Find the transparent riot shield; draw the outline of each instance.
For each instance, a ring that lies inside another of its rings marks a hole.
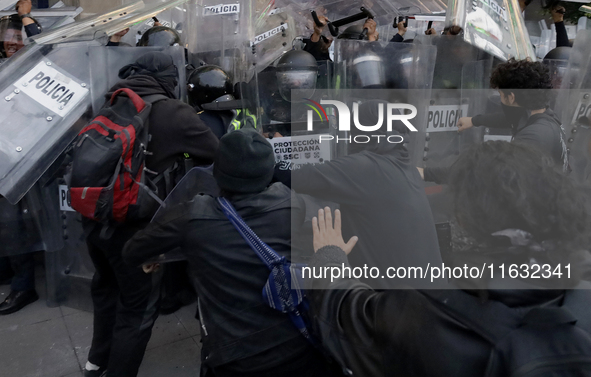
[[[262,71],[283,54],[292,49],[292,44],[296,36],[296,30],[294,21],[290,14],[286,12],[281,12],[270,15],[263,20],[255,30],[255,36],[252,42],[252,47],[255,54],[257,73]]]
[[[436,50],[435,46],[414,44],[389,42],[373,42],[336,39],[335,43],[335,69],[334,86],[339,90],[344,90],[348,94],[341,99],[350,105],[356,101],[365,101],[372,98],[387,102],[411,104],[417,108],[417,113],[412,123],[417,125],[417,132],[409,132],[406,136],[406,142],[414,164],[420,166],[423,156],[426,122],[435,66]],[[341,146],[337,148],[340,155],[348,153]]]
[[[190,11],[191,15],[186,42],[189,54],[189,62],[198,67],[202,62],[220,67],[231,76],[235,82],[248,82],[250,77],[247,76],[253,62],[253,55],[250,43],[254,37],[254,30],[252,26],[252,5],[250,0],[241,0],[230,2],[226,4],[217,4],[211,0],[207,0],[198,5],[194,5]]]
[[[185,65],[185,53],[184,48],[180,46],[164,48],[156,47],[112,47],[96,46],[89,49],[91,77],[90,79],[91,87],[91,96],[93,113],[97,113],[106,101],[105,95],[111,87],[119,81],[118,73],[121,68],[136,61],[141,56],[149,52],[158,51],[171,56],[177,68],[179,76],[178,81],[179,84],[175,90],[177,98],[184,99],[186,95],[186,85],[182,84],[186,82]]]
[[[446,25],[459,25],[462,29],[461,38],[472,45],[489,53],[503,60],[507,60],[511,57],[518,59],[530,58],[535,61],[536,57],[525,25],[518,0],[488,0],[484,1],[454,0],[449,2],[446,17]]]
[[[188,0],[178,0],[164,4],[160,3],[149,6],[139,2],[108,12],[103,15],[81,21],[34,37],[33,43],[23,48],[0,68],[0,88],[4,101],[0,103],[2,107],[2,136],[0,140],[0,194],[14,204],[21,198],[65,149],[92,115],[90,110],[91,98],[89,84],[91,79],[90,60],[90,46],[100,45],[107,40],[100,39],[169,8],[184,4]]]
[[[190,10],[185,43],[189,56],[189,63],[196,67],[206,64],[220,66],[231,78],[234,85],[234,96],[238,103],[235,102],[234,108],[242,119],[251,118],[257,119],[255,127],[259,126],[258,122],[259,110],[257,88],[256,46],[253,46],[255,35],[253,25],[253,6],[251,0],[237,0],[222,4],[216,3],[212,0],[207,0],[198,4],[193,4]],[[263,39],[273,38],[269,32]],[[273,35],[282,30],[280,26]]]
[[[2,128],[0,142],[0,193],[12,203],[16,203],[30,188],[65,149],[91,116],[89,85],[90,79],[88,43],[74,45],[33,45],[26,47],[15,57],[10,59],[0,70],[0,84],[3,101],[0,103]]]
[[[566,142],[569,155],[570,168],[572,169],[571,175],[578,181],[584,183],[591,183],[591,30],[583,30],[578,33],[573,46],[566,73],[562,80],[561,93],[556,107],[562,109],[562,120],[566,135]]]

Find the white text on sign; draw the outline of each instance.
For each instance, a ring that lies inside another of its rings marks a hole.
[[[275,156],[276,162],[288,161],[294,164],[304,164],[311,163],[313,164],[322,163],[330,160],[330,143],[321,143],[317,135],[308,135],[306,136],[280,137],[267,140],[272,145]]]

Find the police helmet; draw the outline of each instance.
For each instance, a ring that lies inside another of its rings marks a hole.
[[[569,60],[570,55],[571,51],[571,47],[563,46],[559,47],[557,47],[548,52],[544,58],[544,60]]]
[[[367,35],[365,35],[364,38],[361,38],[362,33],[364,29],[362,24],[355,24],[357,25],[352,25],[346,28],[337,38],[338,39],[347,39],[358,40],[362,39],[369,40]]]
[[[281,96],[284,100],[292,102],[311,97],[316,89],[316,84],[318,73],[318,65],[313,55],[303,50],[291,50],[284,54],[278,61],[276,67],[276,74],[279,92]],[[291,89],[298,90],[297,98],[292,98]]]
[[[179,33],[175,30],[171,28],[163,26],[155,26],[146,31],[142,36],[137,46],[160,46],[164,47],[173,46],[179,45],[181,41]]]
[[[227,73],[219,67],[214,65],[204,65],[193,70],[188,77],[188,92],[189,102],[191,106],[199,106],[216,101],[224,101],[233,100],[233,84],[231,79]]]

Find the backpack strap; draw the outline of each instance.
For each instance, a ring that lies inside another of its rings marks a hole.
[[[226,198],[218,197],[217,200],[226,216],[238,231],[242,237],[256,253],[269,269],[272,269],[275,264],[284,260],[284,258],[280,256],[256,235],[248,225],[244,221],[236,211],[230,202]]]

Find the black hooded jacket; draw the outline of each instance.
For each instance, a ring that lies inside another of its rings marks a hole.
[[[158,221],[152,222],[127,243],[123,251],[124,260],[128,263],[138,265],[155,256],[177,249],[187,258],[200,300],[203,331],[203,355],[208,366],[214,368],[223,367],[246,373],[262,372],[278,368],[310,351],[312,347],[297,330],[287,315],[271,308],[262,300],[262,290],[269,275],[269,270],[245,241],[226,217],[213,196],[197,195],[190,202],[168,207]],[[290,258],[292,223],[303,223],[303,205],[296,199],[293,205],[291,191],[281,183],[275,183],[260,193],[235,196],[230,199],[235,209],[256,234],[280,255]]]
[[[355,376],[368,376],[375,377],[388,376],[473,377],[486,375],[487,365],[494,346],[460,321],[465,312],[459,307],[453,307],[458,317],[450,316],[442,303],[446,300],[435,300],[432,295],[465,295],[464,299],[473,300],[484,309],[486,305],[482,299],[468,291],[457,290],[453,291],[443,290],[430,292],[405,289],[377,292],[355,279],[341,278],[332,282],[328,279],[313,279],[313,289],[308,290],[311,303],[311,311],[322,338],[324,348]],[[565,290],[549,290],[531,289],[499,290],[488,290],[488,299],[519,311],[541,306],[560,306]],[[347,256],[339,247],[327,246],[318,250],[310,265],[316,268],[335,267],[340,268],[342,264],[348,265]],[[361,250],[353,250],[352,256]]]
[[[372,151],[364,151],[313,166],[307,165],[291,172],[291,188],[299,193],[338,203],[343,214],[343,234],[346,239],[353,236],[358,236],[357,252],[351,258],[352,265],[358,267],[376,267],[423,266],[442,262],[433,218],[420,176],[416,168],[411,164],[407,150],[403,147],[392,147],[386,143],[379,143],[382,150]],[[392,281],[379,278],[365,280],[375,288],[391,288]]]
[[[560,121],[556,115],[552,110],[548,109],[543,113],[521,117],[517,125],[512,125],[503,113],[487,114],[474,116],[472,120],[473,126],[482,126],[492,128],[510,128],[512,131],[512,142],[528,144],[542,151],[552,158],[557,167],[567,172],[569,168],[565,142],[565,136]],[[425,181],[441,184],[446,184],[449,173],[449,167],[425,167],[424,174]]]
[[[152,137],[148,149],[153,154],[146,157],[146,166],[150,169],[160,173],[172,166],[177,159],[186,153],[192,158],[195,166],[207,166],[212,164],[218,145],[218,139],[201,119],[193,108],[179,100],[172,98],[155,103],[149,117],[150,133]],[[122,88],[129,88],[142,97],[159,94],[170,97],[170,91],[163,87],[155,78],[145,75],[134,75],[117,83],[105,97],[110,98],[113,92]]]

